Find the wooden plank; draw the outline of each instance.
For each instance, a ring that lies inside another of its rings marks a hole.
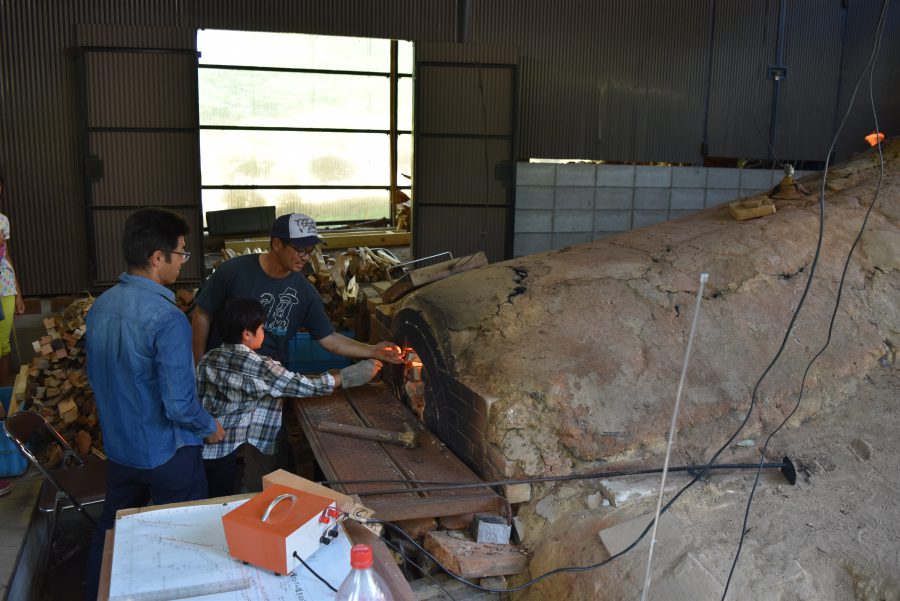
[[[362,484],[333,487],[346,494],[372,493],[379,490],[408,488],[411,494],[381,495],[361,495],[362,504],[376,512],[376,517],[391,521],[456,515],[466,513],[502,511],[506,502],[489,488],[416,493],[419,486],[401,482],[411,479],[450,482],[480,482],[479,478],[441,444],[439,440],[418,421],[409,409],[393,396],[383,383],[349,389],[353,397],[348,397],[348,391],[339,390],[333,395],[291,401],[322,470],[330,480],[395,480],[396,484]],[[415,431],[420,438],[420,447],[409,449],[369,441],[346,438],[318,431],[317,426],[321,420],[400,431],[407,429]]]
[[[407,449],[393,445],[384,445],[383,450],[409,479],[446,482],[475,483],[482,481],[416,418],[408,406],[396,400],[382,382],[367,386],[348,389],[347,395],[365,423],[375,428],[414,432],[419,445],[416,449]],[[435,494],[444,497],[463,497],[484,496],[495,502],[495,508],[499,509],[498,497],[490,488],[441,491],[435,493],[422,493],[427,496]],[[482,510],[466,509],[453,512],[454,514],[467,513]]]
[[[97,601],[108,601],[111,582],[111,571],[114,546],[114,529],[108,529],[105,534],[100,573],[100,578],[98,590]]]
[[[373,551],[373,567],[390,589],[391,597],[394,601],[415,601],[416,597],[399,568],[392,553],[382,541],[370,531],[357,522],[346,520],[343,524],[353,544],[369,544]]]
[[[393,303],[407,293],[426,284],[446,278],[450,276],[484,266],[488,264],[486,256],[482,251],[475,254],[450,260],[413,270],[407,273],[395,282],[380,295],[384,303]]]
[[[477,543],[473,541],[455,537],[446,531],[436,531],[425,534],[424,546],[441,564],[454,573],[466,579],[517,574],[525,570],[527,563],[527,556],[514,546],[488,543]]]

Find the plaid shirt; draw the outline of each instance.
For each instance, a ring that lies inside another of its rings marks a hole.
[[[225,439],[220,443],[204,445],[202,454],[204,459],[216,459],[228,455],[244,442],[248,442],[265,454],[273,454],[277,434],[282,422],[282,397],[306,397],[330,394],[334,388],[334,377],[327,373],[311,378],[289,371],[275,360],[258,354],[242,344],[224,344],[206,353],[197,366],[197,393],[204,408],[220,422],[225,432]]]

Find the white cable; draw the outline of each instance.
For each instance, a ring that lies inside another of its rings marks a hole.
[[[641,596],[641,601],[646,601],[649,589],[652,560],[664,492],[667,473],[676,430],[676,425],[680,404],[681,396],[688,366],[700,310],[700,306],[704,287],[708,279],[708,273],[704,272],[700,274],[700,282],[697,294],[692,322],[679,382],[677,389],[669,433],[666,452],[653,524],[646,569]]]

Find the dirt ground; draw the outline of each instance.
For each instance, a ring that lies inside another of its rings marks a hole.
[[[900,369],[885,361],[863,380],[854,394],[832,412],[818,415],[792,430],[783,431],[771,442],[768,461],[778,461],[787,454],[798,467],[798,483],[791,487],[777,470],[766,470],[757,489],[740,558],[726,599],[733,601],[845,601],[900,601],[900,411]],[[664,601],[720,599],[737,546],[743,516],[754,475],[750,472],[719,473],[688,491],[662,519],[671,523],[660,527],[654,558],[649,599]],[[550,568],[568,565],[575,557],[582,566],[608,557],[597,532],[655,509],[655,492],[626,502],[618,507],[597,505],[598,484],[592,480],[578,485],[566,484],[545,488],[545,499],[529,506],[521,517],[536,526],[525,538],[536,549],[531,564],[532,577]],[[636,548],[610,565],[588,573],[557,575],[519,595],[518,599],[639,600],[648,553],[649,534]],[[761,439],[752,448],[736,447],[722,455],[722,462],[758,461]],[[673,474],[669,481],[680,488],[690,478]],[[643,479],[643,491],[659,485],[657,477]],[[683,461],[675,454],[673,464]]]

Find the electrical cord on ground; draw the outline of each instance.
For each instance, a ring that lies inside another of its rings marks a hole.
[[[334,587],[314,570],[302,559],[296,551],[294,551],[293,556],[311,573],[319,580],[327,586],[332,592],[337,592],[337,589]]]
[[[852,256],[864,232],[870,215],[877,201],[884,177],[884,159],[881,140],[876,136],[880,172],[875,192],[856,236],[845,259],[828,328],[825,342],[809,362],[803,374],[797,400],[792,410],[767,438],[760,454],[760,466],[762,465],[769,443],[799,409],[803,396],[808,375],[813,365],[831,343],[834,326],[842,295],[843,287]],[[872,87],[875,66],[885,25],[889,0],[884,0],[876,28],[875,41],[870,57],[856,84],[848,106],[833,139],[826,158],[825,168],[823,172],[820,199],[820,248],[824,221],[824,209],[825,191],[829,162],[836,142],[848,118],[861,82],[867,70],[869,74],[869,93],[876,133],[879,131]],[[721,599],[725,600],[735,570],[740,556],[747,529],[750,511],[762,468],[759,468],[749,495],[743,518],[742,528],[737,550],[729,573]]]

